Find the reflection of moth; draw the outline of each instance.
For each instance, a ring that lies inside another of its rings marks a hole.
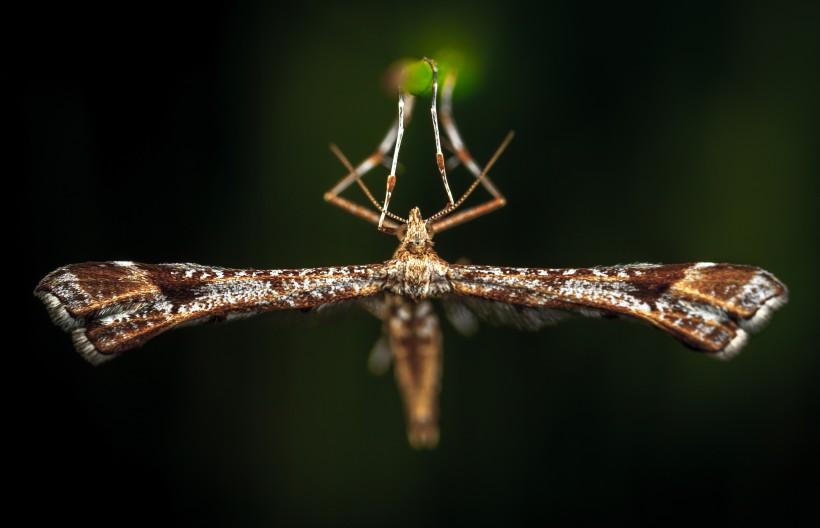
[[[70,334],[78,351],[92,363],[101,363],[174,327],[214,320],[226,320],[272,310],[304,310],[344,301],[356,300],[384,322],[384,335],[374,350],[374,364],[391,357],[406,410],[409,442],[415,447],[434,447],[438,441],[438,405],[442,360],[442,342],[439,323],[429,298],[442,298],[451,321],[463,332],[474,328],[476,317],[533,330],[573,313],[593,317],[627,317],[642,320],[674,336],[688,347],[728,360],[744,346],[749,332],[757,330],[787,299],[787,288],[768,272],[751,266],[705,263],[670,265],[640,264],[579,269],[514,268],[447,263],[433,250],[433,234],[502,206],[505,201],[486,176],[496,157],[482,171],[464,148],[449,110],[453,79],[447,79],[444,86],[442,121],[457,158],[477,177],[464,196],[425,220],[415,207],[406,220],[386,211],[395,180],[395,162],[405,119],[402,113],[377,151],[329,192],[325,199],[379,225],[381,230],[398,235],[401,243],[391,259],[379,264],[284,270],[229,269],[188,264],[142,264],[130,262],[83,263],[65,266],[44,277],[34,292],[46,305],[54,322]],[[340,198],[337,193],[360,178],[362,174],[383,160],[394,142],[397,146],[386,201],[374,211]],[[451,214],[479,184],[491,193],[491,201]],[[433,62],[433,119],[436,124],[436,71]],[[439,168],[446,185],[444,157],[440,156]]]

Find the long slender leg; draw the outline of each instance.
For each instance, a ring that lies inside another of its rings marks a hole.
[[[434,61],[425,57],[423,60],[428,63],[433,73],[432,77],[431,116],[433,125],[436,150],[436,158],[437,166],[439,170],[445,190],[448,196],[448,205],[453,206],[454,200],[447,180],[446,171],[446,166],[443,153],[442,153],[436,105],[437,105],[438,79],[438,69]]]
[[[451,215],[452,212],[462,205],[481,183],[514,137],[514,133],[511,130],[505,138],[479,176],[452,206],[448,206],[428,218],[428,225],[432,225],[435,231],[441,231],[472,219],[492,211],[503,205],[504,201],[503,197],[499,197],[501,201],[500,206],[498,200],[492,200],[470,208],[455,215]]]
[[[404,97],[400,91],[399,104],[399,115],[376,150],[354,169],[335,146],[330,147],[348,169],[349,173],[324,195],[325,200],[375,225],[381,230],[392,234],[399,225],[385,217],[404,223],[404,219],[389,212],[388,208],[396,182],[398,155],[405,125],[410,121],[414,100],[412,96]],[[448,198],[448,210],[453,211],[455,205],[446,175],[446,166],[453,161],[463,163],[476,179],[491,195],[491,199],[436,221],[435,230],[439,232],[489,213],[505,205],[506,200],[487,175],[470,154],[463,141],[454,120],[452,112],[452,96],[456,82],[456,75],[452,71],[445,77],[442,90],[441,123],[456,155],[446,162],[442,153],[436,106],[438,87],[437,75],[438,69],[432,60],[425,58],[433,73],[431,112],[435,138],[437,163]],[[391,169],[386,185],[385,199],[382,206],[377,203],[370,192],[361,180],[362,176],[376,166],[387,161],[387,153],[391,146],[395,146]],[[338,195],[354,182],[359,185],[375,207],[374,211]],[[459,200],[458,205],[472,192],[473,187]],[[509,142],[509,135],[499,151]]]
[[[447,180],[445,159],[442,152],[438,121],[437,108],[438,86],[438,68],[433,60],[426,57],[421,59],[428,64],[432,71],[431,117],[433,126],[436,151],[436,163],[441,176],[444,187],[448,197],[448,207],[453,208],[454,200]],[[396,169],[403,132],[403,115],[404,109],[403,90],[399,91],[399,117],[392,168],[386,183],[386,190],[384,203],[381,209],[381,214],[378,225],[381,231],[385,217],[388,213],[389,205],[396,182]]]
[[[398,125],[391,171],[386,181],[386,191],[384,203],[381,209],[381,214],[378,223],[378,227],[381,231],[388,210],[389,204],[396,181],[396,173],[400,148],[404,130],[404,111],[405,107],[403,91],[400,87],[399,92],[398,115],[397,125]]]
[[[498,209],[506,204],[506,200],[487,175],[482,176],[483,170],[476,162],[469,152],[462,139],[454,120],[452,110],[452,96],[456,82],[456,73],[450,73],[445,78],[442,91],[441,118],[443,127],[459,161],[473,174],[476,179],[480,179],[481,185],[491,194],[491,199],[481,204],[476,205],[440,220],[435,225],[436,232],[440,232]]]
[[[380,209],[378,206],[375,212],[367,208],[340,196],[350,185],[357,181],[362,184],[361,179],[365,174],[377,166],[382,165],[388,158],[388,152],[396,142],[399,128],[399,118],[397,117],[375,151],[354,168],[349,168],[347,173],[332,189],[325,193],[324,200],[371,223],[378,225]],[[405,102],[403,126],[408,125],[411,119],[415,100],[413,96],[406,96]],[[383,226],[392,229],[397,228],[398,224],[385,218]],[[331,147],[335,154],[339,156],[338,149]],[[341,158],[343,163],[347,162]]]
[[[378,211],[382,211],[381,206],[375,199],[369,189],[360,178],[356,178],[355,181],[376,209],[375,211],[339,196],[328,197],[328,192],[325,196],[325,199],[345,210],[370,222],[379,225],[379,215]],[[351,173],[356,172],[347,158],[335,144],[330,145],[331,150],[348,170]],[[386,220],[380,230],[392,234],[399,225],[390,220]],[[386,213],[392,218],[404,223],[405,220],[391,213]]]

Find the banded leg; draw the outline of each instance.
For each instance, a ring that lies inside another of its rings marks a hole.
[[[353,168],[335,145],[331,145],[331,149],[348,169],[348,173],[329,191],[325,193],[324,200],[354,215],[374,224],[379,225],[381,208],[364,185],[361,179],[365,174],[377,166],[385,164],[388,158],[388,152],[396,143],[400,128],[403,129],[410,122],[415,99],[411,96],[407,96],[404,103],[403,122],[397,117],[375,151]],[[339,195],[355,182],[359,184],[377,208],[375,212]],[[386,218],[383,222],[383,226],[393,230],[398,227],[398,224]]]
[[[442,124],[455,156],[446,161],[442,153],[437,110],[438,70],[433,60],[423,58],[433,71],[431,112],[436,148],[436,161],[448,199],[448,206],[429,220],[435,220],[435,231],[439,232],[491,212],[505,205],[507,201],[489,178],[486,173],[509,142],[511,135],[506,138],[491,161],[484,169],[478,165],[465,146],[452,115],[452,96],[456,82],[456,75],[451,72],[445,77],[442,93]],[[406,101],[401,91],[399,97],[399,115],[377,149],[354,169],[349,162],[335,145],[331,145],[331,150],[348,169],[348,174],[324,195],[325,200],[369,222],[376,224],[381,231],[394,234],[399,225],[386,217],[404,224],[406,220],[388,211],[389,205],[396,182],[396,172],[399,152],[405,124],[409,123],[415,98],[408,95]],[[377,165],[386,162],[388,149],[395,144],[391,170],[387,179],[384,203],[380,205],[360,178]],[[454,167],[462,162],[477,179],[456,204],[453,199],[446,175],[446,166]],[[449,216],[472,192],[479,183],[490,193],[492,199]],[[375,211],[339,196],[354,181],[360,186],[374,207]]]
[[[380,231],[390,234],[395,234],[399,225],[389,220],[380,223],[380,218],[378,212],[372,211],[365,207],[350,201],[337,197],[336,205],[353,214],[373,223],[377,224]],[[354,180],[359,186],[376,209],[376,211],[381,211],[391,218],[403,224],[408,221],[392,213],[384,211],[361,178],[358,178]],[[332,151],[351,174],[356,171],[349,161],[337,146],[331,144],[330,147]]]
[[[446,166],[443,153],[442,153],[436,105],[437,105],[438,81],[438,69],[434,61],[425,57],[423,60],[429,65],[432,71],[432,76],[431,115],[433,126],[436,149],[436,163],[441,176],[444,187],[448,197],[448,204],[451,208],[455,203],[447,180],[446,171]]]
[[[450,159],[459,161],[465,166],[491,195],[491,199],[485,202],[448,216],[435,224],[435,231],[439,232],[471,220],[494,211],[506,205],[506,200],[497,188],[486,174],[482,175],[485,171],[476,162],[469,152],[462,139],[453,117],[452,106],[452,96],[456,82],[456,73],[449,73],[445,78],[442,91],[441,119],[443,127],[452,146],[456,157]],[[451,168],[457,166],[453,164]]]
[[[453,209],[455,203],[447,180],[445,159],[441,149],[441,143],[438,122],[437,108],[438,86],[438,69],[434,61],[426,57],[421,59],[428,64],[432,71],[431,117],[433,126],[436,151],[436,164],[441,176],[444,187],[448,197],[448,207]],[[378,226],[381,231],[386,215],[388,215],[389,205],[396,182],[396,170],[403,131],[402,120],[404,109],[403,90],[399,91],[399,126],[397,135],[391,172],[387,178],[385,199],[382,207]]]
[[[384,204],[381,208],[381,213],[377,226],[379,230],[382,230],[386,215],[388,210],[389,204],[396,181],[396,175],[399,153],[404,130],[404,110],[405,106],[403,92],[401,87],[399,90],[398,116],[397,121],[398,125],[391,171],[387,178]]]

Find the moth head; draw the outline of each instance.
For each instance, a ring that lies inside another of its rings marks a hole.
[[[402,243],[402,247],[413,253],[421,253],[433,246],[433,230],[422,217],[419,207],[417,207],[410,211],[407,223],[401,225],[396,232],[397,236]]]

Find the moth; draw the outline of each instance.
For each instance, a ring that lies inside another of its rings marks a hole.
[[[745,346],[749,334],[760,329],[788,299],[787,287],[768,272],[753,266],[702,262],[685,264],[638,264],[571,269],[519,268],[450,263],[439,257],[434,248],[433,235],[503,206],[506,202],[487,174],[513,135],[509,134],[484,169],[467,152],[451,113],[455,73],[445,75],[442,93],[442,121],[453,156],[446,160],[442,152],[437,117],[438,70],[434,61],[424,58],[432,72],[431,112],[436,146],[436,162],[448,199],[446,207],[425,219],[417,207],[405,219],[389,212],[389,202],[396,184],[397,160],[405,125],[409,122],[414,98],[399,91],[399,114],[377,150],[354,169],[337,147],[332,148],[349,172],[325,197],[327,201],[377,225],[380,231],[397,236],[400,244],[391,258],[383,263],[300,269],[232,269],[192,264],[145,264],[126,261],[79,263],[58,268],[41,280],[33,293],[43,301],[53,322],[71,335],[76,350],[91,363],[100,364],[171,329],[209,321],[226,321],[268,311],[320,309],[350,300],[361,305],[383,322],[383,335],[371,354],[371,364],[382,371],[392,364],[404,406],[409,444],[418,448],[434,448],[439,441],[438,402],[441,384],[443,349],[439,321],[431,300],[441,298],[447,316],[462,333],[472,332],[479,318],[532,330],[573,315],[637,319],[666,332],[690,348],[719,359],[731,359]],[[394,151],[383,203],[377,202],[360,177],[386,160],[391,147]],[[475,178],[460,199],[454,201],[445,173],[459,163],[464,164]],[[338,195],[355,182],[375,207],[364,207]],[[480,184],[492,197],[484,203],[460,211],[460,206]]]

